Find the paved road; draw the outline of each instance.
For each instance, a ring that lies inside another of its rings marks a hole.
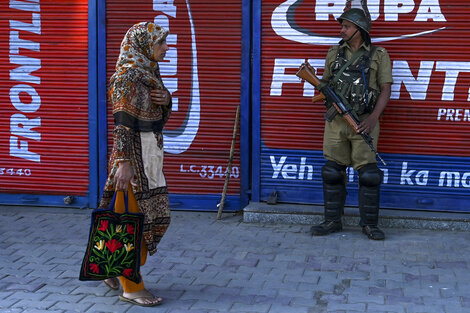
[[[242,216],[224,215],[221,221],[216,221],[216,213],[172,212],[172,223],[155,256],[149,258],[142,270],[147,287],[153,292],[165,298],[165,304],[156,308],[140,308],[118,300],[119,292],[110,290],[99,282],[82,282],[77,279],[89,228],[89,211],[68,209],[0,207],[0,312],[166,312],[170,313],[183,312],[331,313],[380,312],[399,313],[449,313],[470,312],[469,272],[470,238],[469,233],[421,230],[385,229],[387,238],[384,242],[369,241],[356,227],[347,227],[344,232],[324,237],[311,237],[305,225],[250,224],[242,222]]]

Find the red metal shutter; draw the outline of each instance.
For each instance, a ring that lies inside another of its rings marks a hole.
[[[386,173],[381,200],[383,207],[462,211],[468,211],[468,190],[470,186],[469,150],[470,134],[468,127],[470,120],[469,100],[470,64],[468,58],[470,32],[467,23],[470,7],[456,0],[397,2],[384,7],[383,1],[373,0],[368,3],[373,22],[371,34],[374,43],[387,49],[392,61],[394,81],[391,99],[383,116],[378,150],[388,162],[387,167],[379,164]],[[307,60],[317,69],[320,76],[323,72],[324,60],[329,47],[340,41],[338,18],[343,11],[345,2],[319,1],[270,0],[262,1],[261,92],[261,160],[261,191],[263,200],[273,190],[279,190],[279,200],[289,202],[322,203],[321,167],[325,161],[322,155],[322,146],[325,108],[321,102],[311,104],[311,97],[318,94],[308,83],[304,83],[294,75],[301,63]],[[357,175],[352,171],[348,171],[349,204],[357,204]]]
[[[164,168],[170,193],[186,195],[196,194],[203,195],[220,194],[225,178],[225,172],[228,160],[236,109],[240,101],[241,17],[241,2],[233,0],[217,1],[184,1],[138,0],[131,3],[127,1],[106,0],[107,46],[107,78],[112,75],[119,51],[119,45],[126,31],[135,23],[145,21],[153,21],[169,30],[170,34],[167,40],[170,49],[167,54],[165,62],[161,62],[160,66],[163,79],[173,98],[173,110],[172,115],[164,130],[165,140],[165,161]],[[240,186],[239,171],[239,141],[238,139],[228,193],[238,195]],[[109,103],[109,151],[112,143],[111,133],[113,124]]]
[[[0,111],[0,193],[15,193],[45,195],[85,195],[89,186],[88,106],[88,0],[83,0],[40,0],[35,1],[3,1],[0,7],[0,65],[1,104]]]

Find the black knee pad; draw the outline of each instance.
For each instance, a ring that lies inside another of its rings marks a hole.
[[[359,181],[360,185],[366,186],[368,187],[372,187],[380,185],[382,183],[383,175],[383,171],[378,168],[376,164],[368,164],[358,170],[359,174]]]
[[[327,161],[325,165],[322,168],[322,178],[325,183],[334,185],[341,184],[345,184],[345,174],[346,166],[338,164],[335,162],[331,161]]]

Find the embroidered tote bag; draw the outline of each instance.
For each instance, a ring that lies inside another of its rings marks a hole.
[[[92,212],[91,224],[88,242],[80,273],[79,280],[102,280],[119,276],[123,276],[136,283],[141,282],[140,269],[140,254],[142,241],[144,216],[142,213],[133,213],[129,212],[129,205],[133,211],[137,207],[137,203],[130,187],[128,192],[118,191],[115,192],[108,209],[97,209]]]

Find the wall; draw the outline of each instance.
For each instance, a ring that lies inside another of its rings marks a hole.
[[[94,169],[94,165],[90,165],[90,143],[96,142],[89,138],[89,73],[88,69],[89,53],[93,53],[88,44],[88,0],[40,1],[4,1],[0,6],[1,15],[0,24],[0,83],[1,87],[0,100],[2,104],[0,108],[0,204],[60,205],[73,204],[77,206],[86,206],[90,204],[89,192],[93,187],[88,174]]]
[[[388,49],[392,62],[394,82],[392,89],[392,97],[381,121],[381,131],[378,149],[388,166],[378,165],[386,172],[382,194],[382,207],[448,211],[469,211],[470,166],[468,145],[470,140],[468,128],[470,116],[469,102],[470,64],[468,57],[469,32],[466,22],[470,8],[457,1],[409,1],[384,7],[383,1],[368,1],[373,23],[371,34],[374,43]],[[255,146],[259,151],[259,166],[253,170],[254,182],[259,181],[258,200],[265,201],[271,192],[277,191],[281,202],[322,204],[321,167],[325,161],[321,152],[325,109],[321,103],[311,103],[311,97],[318,94],[312,87],[295,76],[298,67],[307,60],[315,67],[320,78],[323,71],[324,59],[329,47],[339,41],[339,24],[335,19],[343,12],[344,2],[320,1],[269,0],[254,5],[259,15],[254,17],[255,30],[254,37],[259,37],[259,47],[253,51],[260,67],[254,69],[254,76],[259,75],[259,84],[255,83],[253,99],[260,99],[259,124],[252,129],[260,128]],[[350,169],[348,173],[348,205],[357,205],[357,173]]]
[[[164,170],[169,187],[171,207],[177,209],[216,210],[225,179],[231,143],[236,110],[242,96],[241,84],[242,68],[242,2],[233,0],[227,1],[172,1],[144,0],[134,1],[130,7],[127,1],[106,0],[106,32],[107,80],[114,72],[114,67],[119,51],[119,45],[128,28],[139,21],[153,21],[169,30],[167,41],[170,48],[164,62],[160,63],[162,77],[165,85],[172,94],[173,104],[172,115],[164,130],[165,157]],[[240,138],[238,134],[228,192],[227,210],[240,209]],[[109,152],[112,144],[111,136],[113,124],[109,103],[108,116]]]

